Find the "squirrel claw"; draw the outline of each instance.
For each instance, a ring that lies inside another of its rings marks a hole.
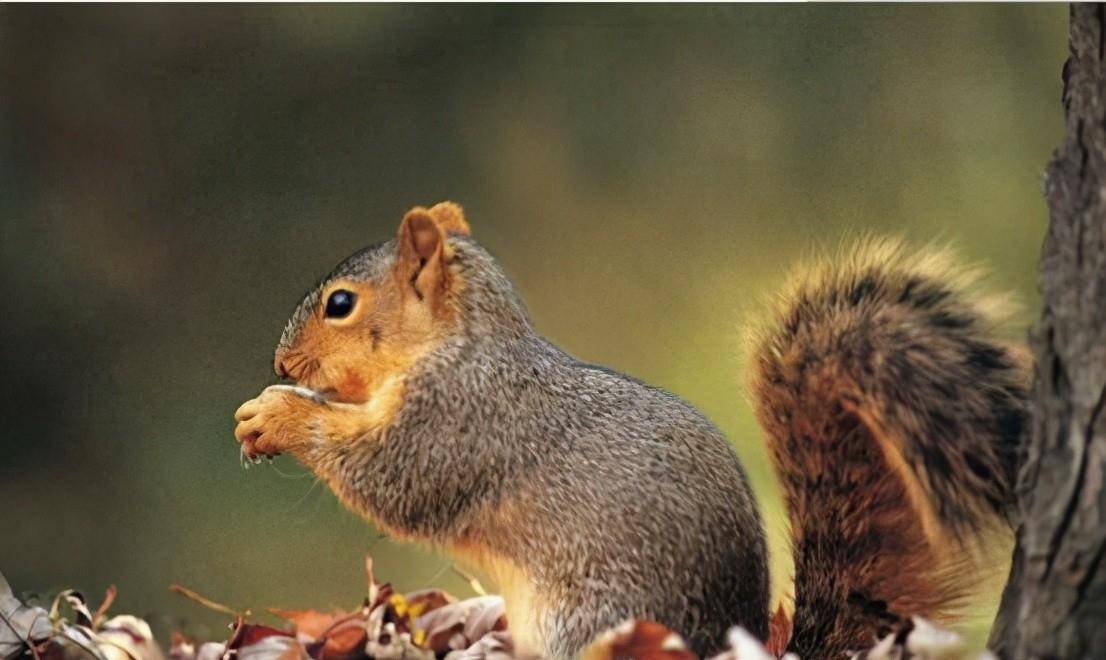
[[[281,452],[257,446],[262,433],[255,431],[246,435],[241,441],[241,450],[244,456],[252,462],[259,463],[264,457],[271,461],[274,457],[279,456]]]
[[[237,424],[234,430],[235,437],[241,445],[243,455],[252,461],[259,462],[262,457],[272,458],[279,455],[300,438],[299,426],[302,421],[302,412],[300,408],[307,397],[297,390],[279,386],[271,386],[262,392],[259,396],[244,403],[237,410],[234,416]]]

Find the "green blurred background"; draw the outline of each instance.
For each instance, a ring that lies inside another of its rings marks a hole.
[[[521,289],[541,330],[572,353],[666,387],[699,406],[728,433],[752,473],[773,534],[777,583],[787,570],[779,502],[741,386],[740,328],[801,254],[861,230],[948,241],[993,269],[996,284],[1017,291],[1034,310],[1036,257],[1047,214],[1040,193],[1043,165],[1063,134],[1059,71],[1066,53],[1066,6],[0,6],[0,248],[3,290],[0,470],[0,567],[18,591],[79,587],[95,599],[109,582],[120,586],[118,610],[147,615],[161,633],[175,627],[221,638],[224,620],[166,591],[176,581],[234,606],[352,607],[363,593],[362,557],[371,551],[381,576],[405,590],[437,584],[464,596],[472,592],[442,556],[391,541],[341,508],[330,493],[288,458],[244,472],[232,436],[232,411],[273,379],[270,356],[288,314],[315,279],[356,248],[391,236],[405,208],[449,198],[465,204],[477,237],[498,255]],[[976,607],[979,628],[989,612],[986,602]]]

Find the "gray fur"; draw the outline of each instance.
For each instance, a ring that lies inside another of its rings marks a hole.
[[[449,266],[465,285],[453,304],[460,312],[460,330],[408,373],[405,402],[392,425],[374,439],[317,450],[310,462],[326,465],[344,499],[389,526],[443,544],[474,538],[528,569],[537,593],[551,605],[544,628],[548,656],[573,657],[600,632],[628,618],[653,619],[685,635],[697,653],[720,650],[729,627],[740,624],[762,639],[767,635],[768,573],[761,519],[741,464],[725,437],[702,414],[673,395],[611,371],[577,361],[535,333],[522,302],[492,257],[469,238],[450,236],[455,255]],[[394,241],[359,252],[337,268],[331,277],[385,278],[394,258]],[[316,305],[310,294],[290,322],[283,341],[292,339],[300,317]],[[514,512],[508,525],[489,513],[502,510]]]

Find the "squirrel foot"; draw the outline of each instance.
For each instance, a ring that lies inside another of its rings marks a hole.
[[[316,434],[312,420],[317,417],[321,407],[327,406],[327,402],[313,390],[291,385],[272,385],[263,390],[259,396],[242,404],[235,413],[235,419],[238,423],[235,429],[235,438],[242,444],[244,452],[251,459],[261,455],[272,457],[312,441]]]

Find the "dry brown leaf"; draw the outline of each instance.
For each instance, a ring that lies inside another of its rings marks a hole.
[[[416,619],[415,626],[425,632],[426,637],[424,645],[436,653],[467,649],[490,632],[507,630],[507,623],[503,599],[498,596],[481,596],[441,606],[426,613]]]
[[[425,589],[405,594],[405,598],[412,615],[416,618],[428,612],[457,602],[457,599],[446,591],[437,589]]]
[[[602,633],[582,654],[582,660],[697,660],[698,656],[689,650],[680,635],[658,623],[640,620],[629,620],[615,628]]]
[[[231,649],[238,649],[256,644],[270,637],[276,637],[295,638],[291,633],[263,625],[242,623],[237,630],[234,636],[228,646]]]
[[[315,610],[290,610],[270,608],[269,612],[294,624],[297,639],[306,646],[309,653],[313,658],[332,660],[363,657],[367,636],[363,612],[344,612],[338,609],[331,613],[326,613]]]

